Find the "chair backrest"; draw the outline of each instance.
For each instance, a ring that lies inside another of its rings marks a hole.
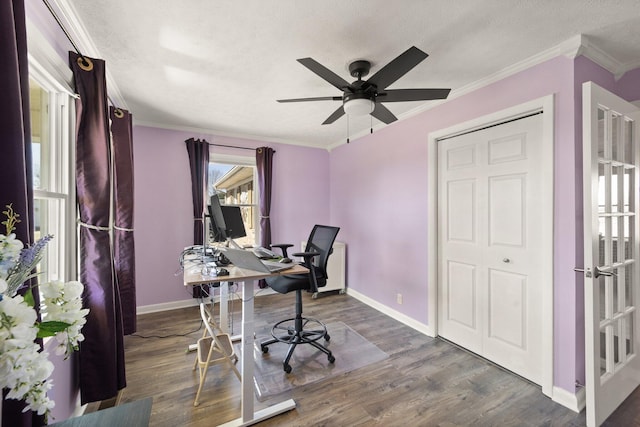
[[[317,252],[321,255],[314,257],[313,262],[315,267],[319,287],[325,286],[327,277],[327,267],[328,259],[333,251],[332,247],[340,228],[331,226],[319,225],[315,225],[307,241],[305,252]]]

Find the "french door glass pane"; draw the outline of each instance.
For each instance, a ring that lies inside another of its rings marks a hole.
[[[607,372],[606,365],[607,358],[607,354],[606,335],[605,330],[601,330],[600,335],[600,375],[602,376]]]
[[[623,146],[624,152],[624,162],[628,164],[634,164],[633,135],[633,122],[630,120],[624,120],[624,142]]]
[[[607,309],[606,309],[608,301],[609,300],[607,290],[607,286],[605,282],[605,276],[601,276],[597,279],[594,279],[594,286],[598,286],[600,297],[599,311],[600,317],[600,321],[604,321],[608,318],[607,314]]]
[[[623,166],[612,166],[611,189],[611,194],[612,212],[624,212],[624,197],[623,193],[624,187],[624,179],[625,171]]]
[[[598,126],[598,158],[606,158],[605,151],[605,118],[606,114],[604,109],[598,108],[597,114]]]
[[[613,343],[613,361],[615,365],[619,364],[621,362],[620,353],[619,348],[620,350],[620,344],[622,340],[621,333],[620,324],[619,320],[612,325]]]
[[[612,136],[612,154],[611,159],[620,161],[624,161],[623,154],[623,150],[619,149],[622,144],[622,139],[620,133],[622,128],[621,126],[623,118],[618,114],[612,113],[611,138]]]
[[[602,266],[605,265],[606,259],[606,242],[605,238],[607,225],[607,220],[611,218],[603,217],[598,217],[599,227],[598,250],[598,265]]]
[[[630,307],[633,303],[633,291],[632,293],[634,281],[633,275],[634,269],[633,263],[625,266],[624,270],[625,270],[624,276],[625,284],[625,308]]]
[[[610,277],[610,279],[612,283],[612,297],[613,311],[614,313],[618,312],[625,307],[620,307],[619,292],[619,284],[620,282],[618,277],[614,275]]]
[[[622,224],[622,218],[616,217],[611,217],[611,232],[612,250],[611,263],[613,264],[621,261],[621,254],[622,248],[619,243],[619,236],[621,235],[621,231],[619,228],[619,224]]]
[[[605,171],[605,164],[599,162],[598,167],[598,213],[602,213],[606,211],[605,195],[606,186]]]

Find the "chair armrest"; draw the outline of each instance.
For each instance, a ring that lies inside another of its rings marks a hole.
[[[320,253],[316,252],[299,252],[297,253],[293,253],[292,256],[299,257],[301,257],[305,259],[310,259],[318,255],[320,255]]]
[[[305,267],[309,269],[309,274],[311,281],[310,292],[318,292],[318,284],[315,267],[313,266],[312,259],[316,256],[321,254],[318,252],[299,252],[291,254],[292,256],[305,258],[303,263]]]
[[[286,243],[284,244],[271,244],[270,247],[273,248],[275,247],[280,249],[282,252],[284,257],[288,257],[287,250],[287,248],[294,246],[295,245],[291,244]]]

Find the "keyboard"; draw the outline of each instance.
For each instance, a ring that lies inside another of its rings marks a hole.
[[[273,252],[263,247],[259,246],[252,249],[255,255],[262,259],[264,259],[279,258],[280,256]]]

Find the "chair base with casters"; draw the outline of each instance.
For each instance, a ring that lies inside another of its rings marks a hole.
[[[327,343],[331,340],[324,323],[316,319],[303,316],[302,291],[317,292],[318,288],[326,285],[327,277],[326,269],[328,258],[332,251],[332,246],[340,228],[335,227],[316,225],[313,229],[309,238],[304,252],[291,254],[294,256],[303,258],[305,267],[309,268],[309,273],[301,275],[286,275],[267,278],[266,282],[268,286],[277,292],[284,294],[296,291],[295,317],[278,322],[273,327],[271,333],[273,338],[259,344],[263,353],[268,353],[268,346],[275,343],[286,343],[289,347],[283,363],[283,368],[286,373],[290,373],[292,369],[290,361],[296,347],[300,344],[309,344],[326,354],[329,362],[334,364],[335,358],[329,349],[318,341],[324,339]],[[272,247],[277,247],[281,249],[284,257],[288,257],[287,248],[294,246],[290,244],[273,244]]]
[[[194,406],[198,406],[200,397],[207,375],[208,369],[213,365],[227,362],[239,380],[242,378],[235,364],[238,360],[229,334],[216,332],[217,327],[212,314],[207,312],[206,303],[200,303],[200,314],[205,326],[205,330],[202,337],[197,342],[197,352],[196,359],[194,363],[193,370],[198,368],[199,374],[199,385],[194,402]]]
[[[281,342],[290,345],[283,363],[283,368],[286,373],[290,373],[293,369],[289,363],[295,349],[298,344],[310,344],[327,355],[329,363],[335,363],[335,358],[332,353],[328,348],[317,342],[317,341],[323,338],[326,342],[330,341],[330,336],[327,331],[326,325],[318,320],[313,318],[302,317],[302,295],[300,289],[296,293],[296,307],[300,307],[300,310],[297,309],[295,318],[286,319],[275,324],[272,329],[271,334],[273,338],[260,344],[263,353],[268,353],[268,346],[274,343]]]

